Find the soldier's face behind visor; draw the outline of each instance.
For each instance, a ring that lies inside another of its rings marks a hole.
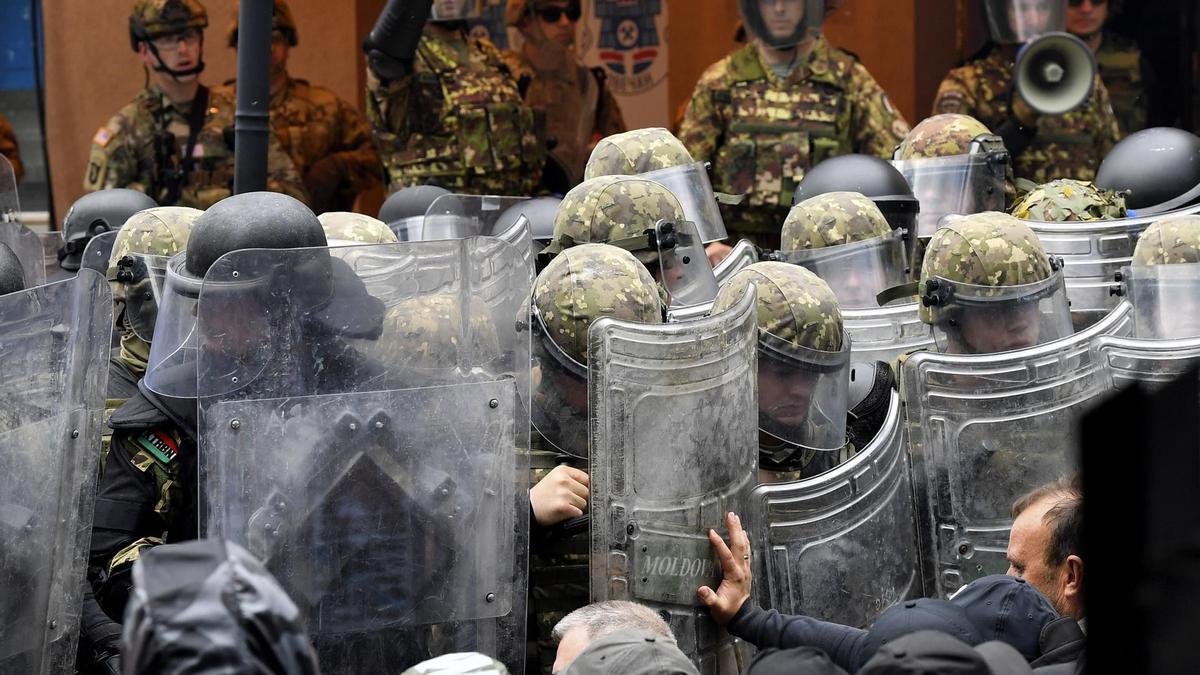
[[[960,340],[951,343],[957,353],[976,354],[997,353],[1026,348],[1038,344],[1040,335],[1040,322],[1037,302],[1026,302],[997,308],[964,308],[958,318]]]
[[[1014,27],[1025,27],[1024,33],[1043,34],[1048,28],[1054,12],[1053,3],[1049,0],[1011,0],[1008,7],[1010,25]]]
[[[804,17],[805,11],[805,0],[759,0],[758,4],[763,23],[773,38],[783,39],[792,35]]]
[[[805,370],[787,366],[769,358],[763,358],[759,360],[758,383],[762,414],[766,415],[779,424],[791,427],[798,427],[804,423],[808,415],[815,383],[812,376]]]

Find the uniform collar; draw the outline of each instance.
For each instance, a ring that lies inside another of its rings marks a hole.
[[[806,81],[813,81],[837,84],[838,78],[832,67],[831,46],[823,35],[818,35],[811,49],[804,60],[796,66],[786,79],[779,78],[771,67],[764,63],[756,46],[752,43],[734,54],[734,70],[749,76],[741,79],[758,79],[764,77],[774,84],[793,84]]]

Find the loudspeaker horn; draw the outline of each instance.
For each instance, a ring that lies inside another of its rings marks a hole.
[[[1023,46],[1018,54],[1014,72],[1014,83],[1018,94],[1036,111],[1045,115],[1059,115],[1074,109],[1090,97],[1097,69],[1095,58],[1087,45],[1075,35],[1055,32],[1042,35]]]

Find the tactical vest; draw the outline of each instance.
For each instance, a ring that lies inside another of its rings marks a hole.
[[[1106,35],[1104,43],[1096,54],[1098,70],[1106,88],[1122,134],[1127,135],[1146,128],[1147,124],[1147,113],[1144,92],[1145,85],[1142,77],[1139,53],[1134,45],[1114,42],[1114,36]]]
[[[724,139],[717,151],[713,164],[714,190],[732,194],[746,194],[748,206],[790,206],[796,186],[808,169],[828,157],[853,151],[849,102],[841,85],[846,75],[835,61],[816,58],[802,68],[814,68],[804,79],[796,74],[782,81],[764,69],[752,44],[731,56],[729,87],[712,91],[713,103],[725,122]]]

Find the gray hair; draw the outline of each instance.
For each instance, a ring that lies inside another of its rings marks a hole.
[[[590,642],[618,631],[628,629],[639,629],[669,638],[673,644],[675,639],[668,625],[655,610],[634,602],[619,600],[611,600],[590,604],[575,610],[563,617],[552,629],[552,638],[559,643],[567,633],[579,627],[584,627]]]

